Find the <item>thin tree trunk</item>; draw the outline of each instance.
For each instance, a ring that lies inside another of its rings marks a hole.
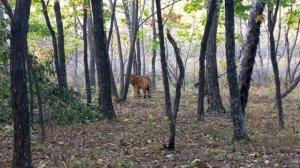
[[[235,52],[234,20],[234,0],[226,0],[225,3],[225,19],[226,37],[226,41],[225,45],[226,51],[227,73],[227,78],[229,86],[230,94],[231,113],[232,115],[234,130],[234,140],[248,139],[248,136],[246,132],[245,121],[245,116],[244,116],[241,104],[240,95],[238,85],[238,81],[236,69]]]
[[[93,35],[94,28],[93,24],[92,15],[89,15],[87,19],[88,35],[87,33],[88,39],[89,52],[90,60],[90,66],[89,71],[90,85],[94,87],[96,84],[96,63],[95,44],[94,33]]]
[[[141,51],[140,38],[138,38],[136,44],[136,49],[137,53],[136,51],[136,56],[137,60],[136,58],[137,62],[137,75],[141,75]]]
[[[74,81],[73,81],[75,86],[78,87],[78,47],[76,43],[75,46],[75,60],[74,75]],[[75,38],[78,38],[78,31],[77,24],[78,24],[77,22],[76,9],[75,5],[73,5],[74,21]]]
[[[61,75],[62,85],[64,90],[68,89],[67,78],[66,66],[65,59],[64,39],[63,25],[59,1],[55,1],[54,4],[54,9],[56,18],[56,22],[57,26],[58,36],[57,41],[58,39],[57,45],[59,56],[60,73]]]
[[[274,13],[273,12],[270,7],[270,3],[268,6],[269,11],[268,14],[268,26],[270,42],[270,47],[271,59],[273,70],[275,83],[276,91],[276,102],[278,110],[279,127],[280,129],[284,128],[284,122],[283,111],[281,95],[280,86],[280,82],[278,65],[276,57],[276,52],[274,34],[274,28],[276,24],[277,14],[279,6],[279,0],[277,0],[276,3],[276,7]]]
[[[29,106],[30,122],[31,127],[33,128],[34,120],[34,112],[33,114],[34,108],[34,96],[33,85],[32,72],[31,73],[32,69],[31,69],[29,64],[30,64],[29,60],[26,60],[27,64],[27,73],[29,85],[30,96],[29,100],[30,102]]]
[[[112,102],[111,91],[110,75],[109,64],[110,64],[109,60],[109,56],[107,51],[106,32],[105,34],[104,23],[103,4],[103,0],[92,0],[92,8],[94,20],[94,25],[95,31],[94,29],[96,51],[97,57],[97,67],[99,74],[97,75],[99,75],[98,79],[102,79],[98,83],[100,89],[99,104],[101,110],[104,114],[105,118],[110,119],[108,120],[114,119],[117,117],[116,116]]]
[[[41,96],[40,87],[38,83],[37,77],[34,67],[33,69],[33,64],[32,57],[34,56],[28,55],[28,70],[29,68],[31,73],[32,79],[33,81],[36,89],[36,93],[38,104],[39,115],[40,133],[40,140],[42,144],[43,144],[46,138],[45,124],[44,119],[44,115],[42,107],[42,100]]]
[[[167,34],[167,36],[170,42],[174,48],[176,59],[179,69],[179,75],[176,86],[175,97],[173,106],[173,110],[171,114],[170,123],[170,137],[168,147],[168,149],[173,150],[175,149],[175,145],[176,127],[176,123],[177,115],[179,110],[179,106],[181,97],[181,88],[183,83],[185,71],[184,67],[180,54],[180,50],[177,45],[177,44],[174,39],[168,31]]]
[[[142,40],[141,43],[142,52],[143,60],[143,73],[142,73],[144,77],[146,73],[146,60],[145,53],[146,55],[145,50],[145,45],[144,40],[145,42],[144,38],[140,39]],[[142,32],[144,30],[142,25]]]
[[[55,34],[56,34],[51,24],[46,4],[44,0],[41,0],[41,2],[43,10],[44,17],[48,28],[51,35],[53,48],[54,54],[54,60],[55,68],[57,76],[58,83],[60,92],[62,95],[64,91],[63,87],[64,87],[62,80],[62,77],[61,70],[59,62],[59,57],[57,39]]]
[[[166,61],[165,48],[164,37],[163,24],[162,20],[161,7],[160,0],[155,0],[156,4],[157,14],[158,32],[160,48],[161,63],[163,79],[164,90],[166,114],[170,119],[171,117],[172,111],[170,94],[169,85],[169,79],[168,65]]]
[[[151,68],[152,87],[152,90],[155,91],[156,89],[156,71],[155,67],[156,55],[156,50],[154,47],[152,50]],[[155,8],[155,4],[154,1],[156,0],[152,0],[152,2],[151,13],[153,14],[152,19],[152,42],[156,42],[157,38],[156,25],[156,21],[154,13]]]
[[[217,50],[216,39],[218,24],[219,12],[219,8],[217,7],[213,15],[212,22],[208,39],[208,43],[206,53],[206,84],[208,107],[207,111],[210,112],[214,112],[225,113],[225,109],[222,103],[219,86],[218,77],[218,70],[216,56]]]
[[[86,88],[87,100],[87,104],[91,104],[91,92],[89,75],[88,58],[88,47],[87,30],[87,18],[88,16],[87,11],[88,1],[86,0],[84,2],[83,10],[84,14],[83,23],[83,32],[84,50],[84,66],[85,78]]]
[[[207,19],[207,23],[206,23],[204,32],[203,37],[201,43],[201,47],[199,61],[200,68],[199,69],[199,78],[198,97],[198,119],[204,119],[204,104],[205,86],[205,57],[207,46],[208,40],[213,18],[213,14],[215,13],[216,7],[216,0],[211,0],[208,12]]]
[[[127,68],[125,81],[124,90],[122,94],[121,100],[126,100],[127,96],[127,94],[129,86],[130,79],[132,67],[133,59],[134,55],[135,41],[136,43],[137,33],[139,28],[138,27],[138,14],[137,16],[138,10],[138,4],[137,0],[134,0],[135,4],[135,9],[136,14],[134,19],[133,22],[134,28],[131,30],[135,30],[133,32],[132,40],[130,40],[130,48],[129,52]]]
[[[12,168],[31,168],[32,166],[31,146],[30,133],[30,119],[28,106],[27,89],[27,78],[26,61],[28,53],[27,36],[28,29],[29,25],[28,23],[29,19],[31,2],[30,0],[17,0],[15,8],[14,14],[7,0],[1,0],[1,1],[7,12],[11,20],[10,57],[10,63],[11,85],[11,102],[13,115],[14,135],[13,157]]]
[[[252,74],[257,50],[257,47],[259,43],[260,31],[260,26],[262,22],[263,21],[257,21],[257,17],[263,14],[264,9],[266,4],[260,0],[256,0],[258,1],[254,2],[253,7],[249,16],[248,27],[248,31],[246,41],[244,45],[244,56],[242,60],[241,61],[241,66],[239,82],[240,93],[241,99],[241,103],[244,116],[245,114],[245,110],[247,105]]]

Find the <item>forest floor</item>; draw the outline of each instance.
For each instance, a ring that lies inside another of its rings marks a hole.
[[[247,130],[251,141],[232,142],[233,130],[229,112],[222,114],[206,114],[205,121],[197,121],[197,93],[190,91],[183,92],[177,124],[176,151],[168,151],[163,148],[163,144],[167,144],[169,135],[168,122],[164,115],[164,99],[163,92],[156,92],[151,99],[134,98],[129,97],[127,102],[120,104],[115,104],[118,120],[111,122],[105,121],[67,126],[47,126],[47,141],[42,145],[38,142],[38,131],[32,131],[32,152],[34,167],[110,167],[114,168],[123,167],[150,168],[154,167],[161,168],[172,168],[190,164],[195,158],[208,163],[214,167],[227,168],[240,167],[279,167],[300,168],[300,99],[298,90],[284,100],[285,122],[286,126],[285,130],[278,130],[278,120],[272,88],[264,88],[252,86],[246,116]],[[6,131],[1,125],[0,130],[0,167],[10,167],[12,158],[12,131]],[[222,96],[227,112],[229,105],[227,92]]]

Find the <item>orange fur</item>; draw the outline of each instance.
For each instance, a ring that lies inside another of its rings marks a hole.
[[[141,88],[143,92],[143,96],[145,99],[148,95],[149,98],[151,98],[151,80],[149,76],[141,76],[131,75],[131,83],[133,87],[133,96],[136,97],[137,95],[137,91],[140,87]]]

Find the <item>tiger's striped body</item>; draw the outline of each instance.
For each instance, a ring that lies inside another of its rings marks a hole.
[[[137,90],[141,88],[143,92],[143,96],[145,99],[148,95],[149,98],[151,98],[151,78],[148,76],[143,76],[131,75],[131,83],[133,87],[133,97],[136,97],[137,95]]]

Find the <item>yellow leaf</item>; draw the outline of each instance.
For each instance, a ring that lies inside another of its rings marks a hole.
[[[257,151],[249,155],[256,158],[260,156],[260,153]]]
[[[124,118],[124,122],[126,122],[130,120],[128,118]]]
[[[148,120],[153,120],[153,115],[151,114],[150,113],[147,117]]]
[[[259,21],[262,23],[265,21],[265,17],[267,17],[263,14],[259,15],[257,15],[255,19],[256,23]]]
[[[279,115],[275,112],[272,112],[271,114],[272,118],[277,118],[278,116]]]
[[[169,117],[168,116],[164,116],[164,120],[169,120]]]

